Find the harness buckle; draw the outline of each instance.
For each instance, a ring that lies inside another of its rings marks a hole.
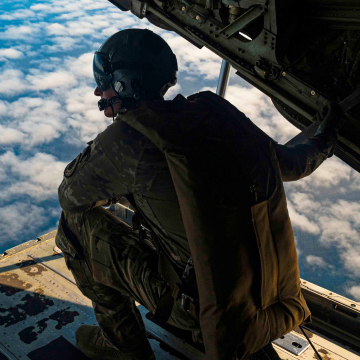
[[[192,315],[198,318],[199,308],[197,299],[194,298],[184,293],[182,293],[181,296],[181,309],[184,311],[188,312]]]

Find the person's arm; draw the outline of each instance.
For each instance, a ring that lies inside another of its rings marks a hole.
[[[298,180],[309,175],[319,167],[322,163],[325,160],[332,155],[336,141],[336,136],[322,135],[318,135],[307,140],[306,143],[297,145],[293,147],[289,147],[284,145],[275,144],[275,149],[279,163],[283,182],[284,181],[293,181]]]
[[[314,136],[310,138],[304,143],[291,147],[289,146],[276,144],[275,148],[281,171],[283,181],[294,181],[310,175],[314,171],[322,164],[322,162],[333,155],[334,150],[337,140],[337,134],[342,124],[340,122],[342,115],[341,109],[335,103],[331,103],[326,107],[324,107],[317,117],[322,121]]]
[[[89,146],[75,159],[65,168],[63,180],[58,190],[59,200],[62,209],[69,212],[81,212],[90,210],[95,207],[109,205],[121,196],[128,193],[127,185],[124,178],[123,174],[120,173],[119,164],[113,162],[105,152],[101,143],[107,139],[111,126],[97,137],[94,141],[89,143]]]

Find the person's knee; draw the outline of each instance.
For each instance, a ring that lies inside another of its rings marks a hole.
[[[85,212],[79,213],[75,213],[64,211],[63,211],[60,219],[62,227],[64,227],[70,232],[75,235],[75,236],[80,237],[83,231],[82,227],[83,227],[84,222],[86,214]]]
[[[67,214],[63,211],[60,217],[56,236],[55,237],[55,243],[58,248],[65,254],[63,255],[67,254],[75,258],[78,255],[72,243],[72,238],[75,236],[71,228],[69,227],[67,219]]]

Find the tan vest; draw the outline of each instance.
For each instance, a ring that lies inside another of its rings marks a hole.
[[[200,301],[200,318],[207,358],[216,359],[243,359],[275,339],[284,335],[300,324],[310,321],[310,312],[301,293],[297,254],[278,162],[273,146],[274,142],[231,104],[210,92],[203,92],[183,100],[183,110],[171,117],[163,115],[161,102],[143,104],[122,116],[122,120],[140,132],[154,143],[164,152],[172,177],[178,198],[188,240],[195,267]]]

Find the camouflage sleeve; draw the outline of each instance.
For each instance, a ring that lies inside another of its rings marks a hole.
[[[121,181],[120,171],[103,150],[100,141],[100,135],[92,142],[90,142],[88,147],[80,154],[65,168],[63,180],[58,190],[59,200],[62,209],[69,212],[81,212],[90,210],[94,207],[108,205],[116,198],[128,193],[126,184]]]
[[[283,181],[293,181],[298,180],[309,175],[319,167],[325,159],[333,155],[333,153],[337,138],[335,134],[315,136],[309,139],[304,143],[292,147],[276,144],[275,149],[279,163]]]

